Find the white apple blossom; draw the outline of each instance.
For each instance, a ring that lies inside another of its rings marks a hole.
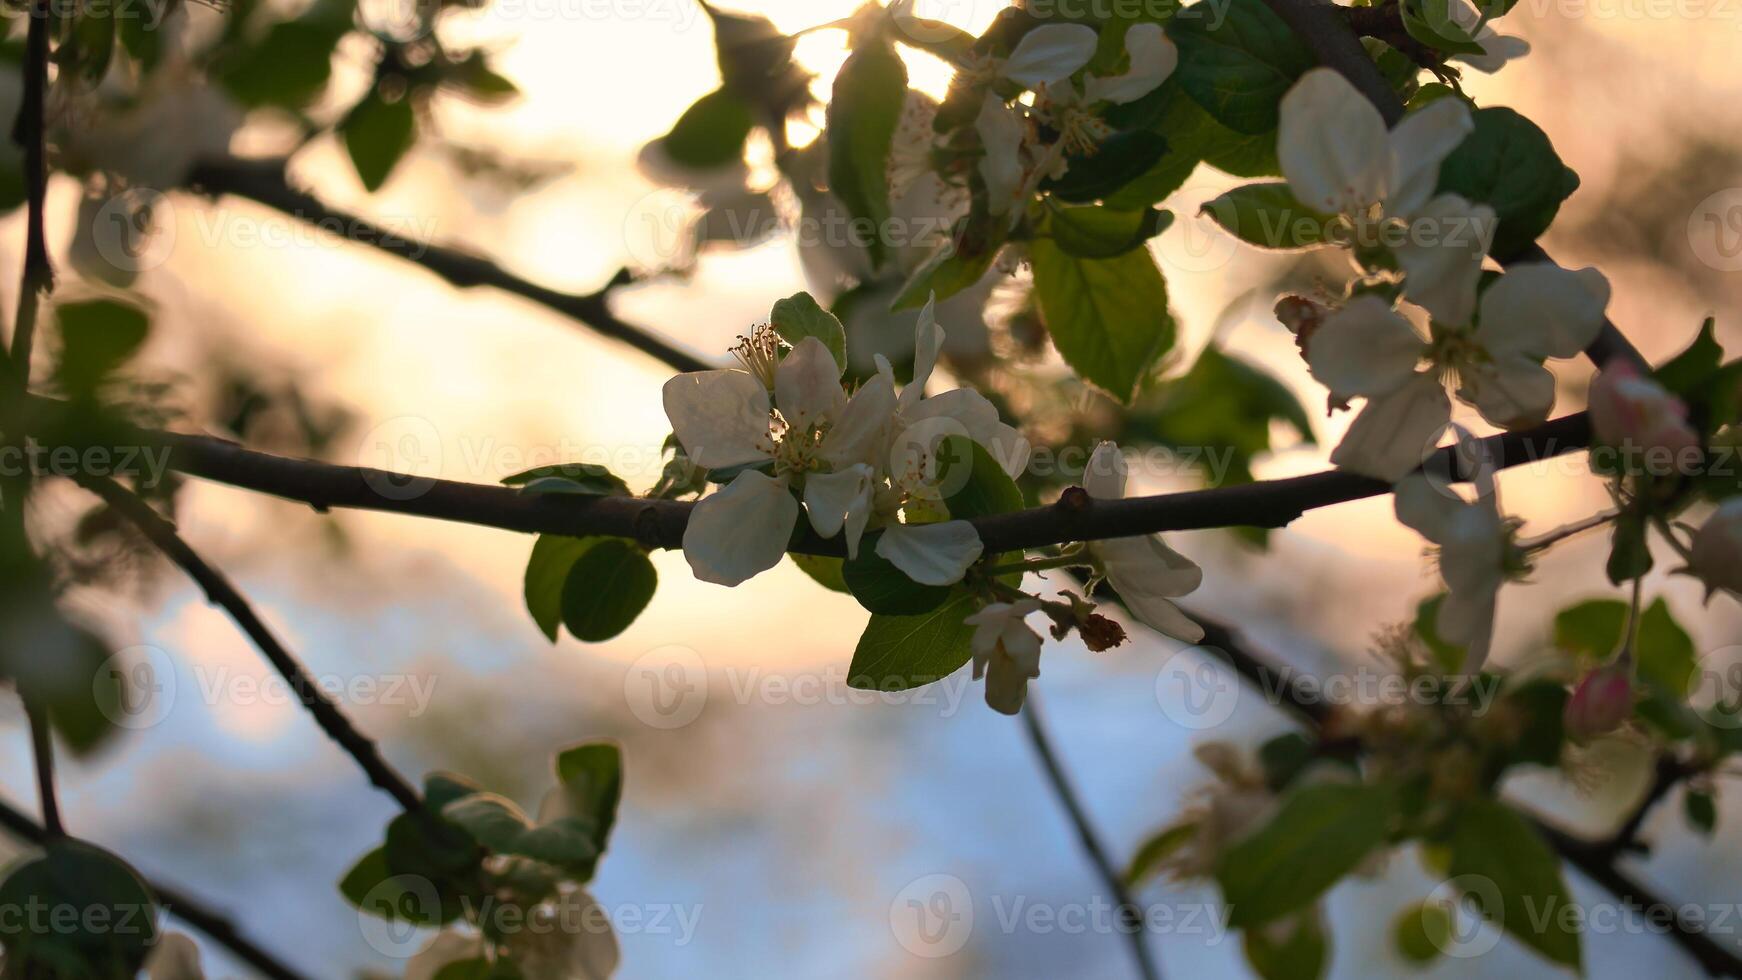
[[[1528,570],[1526,555],[1516,542],[1517,522],[1501,515],[1491,466],[1482,460],[1475,471],[1476,500],[1467,502],[1448,486],[1421,473],[1411,474],[1396,485],[1393,499],[1397,520],[1417,531],[1437,548],[1439,571],[1448,593],[1437,612],[1436,629],[1441,640],[1466,650],[1461,672],[1474,673],[1486,661],[1491,645],[1499,588],[1510,578],[1519,577]]]
[[[1472,405],[1493,425],[1510,428],[1542,422],[1553,407],[1556,382],[1542,361],[1575,356],[1601,331],[1610,291],[1606,279],[1594,269],[1569,271],[1544,263],[1518,266],[1460,307],[1474,307],[1474,321],[1432,321],[1429,340],[1401,310],[1377,295],[1363,293],[1324,319],[1306,338],[1306,357],[1311,373],[1331,390],[1334,404],[1363,396],[1367,403],[1330,459],[1344,469],[1394,482],[1415,468],[1434,448],[1450,420],[1451,406],[1444,386],[1453,384],[1458,398]]]
[[[1099,115],[1100,106],[1133,102],[1158,88],[1178,65],[1178,50],[1158,23],[1133,24],[1123,37],[1129,65],[1123,73],[1111,76],[1085,75],[1080,88],[1071,77],[1089,63],[1099,44],[1097,31],[1080,24],[1045,25],[1028,32],[994,75],[1037,93],[1032,107],[1011,106],[995,93],[988,92],[975,125],[985,152],[978,169],[988,189],[989,208],[994,215],[1020,214],[1020,207],[1042,179],[1062,177],[1066,169],[1065,154],[1089,154],[1114,131]],[[1053,143],[1040,146],[1034,120],[1043,120],[1059,135]]]
[[[1205,631],[1169,600],[1193,593],[1202,582],[1202,570],[1194,562],[1170,548],[1158,534],[1088,542],[1087,549],[1097,568],[1118,593],[1132,615],[1145,624],[1169,636],[1194,644],[1202,639]],[[1102,442],[1095,448],[1084,472],[1083,486],[1092,498],[1112,500],[1124,498],[1129,469],[1114,443]]]
[[[187,935],[179,932],[165,932],[159,936],[147,957],[144,966],[146,980],[205,980],[198,944]]]
[[[770,473],[751,467],[737,474],[724,489],[699,501],[692,513],[683,538],[685,556],[699,580],[734,586],[779,562],[788,545],[801,506],[792,491],[802,491],[813,527],[826,537],[847,530],[847,548],[853,554],[870,514],[869,476],[896,398],[886,379],[874,378],[849,397],[840,384],[840,368],[821,340],[807,336],[782,357],[783,343],[771,327],[763,326],[735,350],[745,368],[683,373],[664,386],[664,405],[676,436],[692,463],[709,470],[769,464]]]
[[[1742,497],[1733,497],[1721,504],[1693,537],[1689,563],[1690,569],[1707,587],[1707,599],[1720,588],[1742,597]]]
[[[1280,166],[1295,197],[1305,205],[1337,219],[1333,237],[1355,247],[1358,258],[1364,250],[1387,249],[1405,273],[1404,288],[1409,298],[1441,319],[1459,323],[1469,314],[1458,306],[1474,288],[1495,216],[1493,210],[1451,194],[1435,196],[1440,164],[1475,127],[1467,106],[1457,98],[1440,98],[1407,115],[1389,132],[1377,109],[1334,69],[1316,68],[1304,73],[1281,101],[1277,148]]]
[[[1016,715],[1025,702],[1027,682],[1040,674],[1039,663],[1043,638],[1025,622],[1026,617],[1040,609],[1040,603],[1033,599],[1021,599],[1012,603],[998,602],[990,603],[964,620],[975,628],[971,641],[974,678],[986,680],[985,698],[988,705],[1002,714]]]

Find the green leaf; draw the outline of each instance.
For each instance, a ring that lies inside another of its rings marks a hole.
[[[1173,219],[1172,213],[1161,209],[1117,210],[1102,206],[1054,207],[1048,213],[1044,230],[1065,253],[1082,258],[1110,258],[1140,247],[1149,239],[1158,235],[1170,225]]]
[[[245,106],[274,106],[296,110],[322,94],[330,77],[332,52],[344,30],[336,31],[332,25],[311,18],[279,22],[271,27],[258,45],[238,55],[222,74],[222,81],[232,96]]]
[[[1605,663],[1620,647],[1628,613],[1628,604],[1618,600],[1595,598],[1564,609],[1556,615],[1553,627],[1554,642],[1558,649]]]
[[[584,463],[564,463],[536,467],[501,479],[503,485],[521,487],[524,492],[557,492],[591,496],[632,496],[628,485],[604,466]]]
[[[703,169],[719,167],[739,162],[742,158],[744,144],[754,124],[753,109],[740,97],[723,88],[700,98],[682,114],[662,141],[663,147],[672,160],[682,165]]]
[[[391,102],[382,98],[378,92],[371,92],[350,111],[337,128],[364,188],[372,192],[380,188],[416,139],[416,120],[409,100],[404,98]]]
[[[1610,555],[1606,565],[1606,574],[1613,584],[1620,585],[1645,575],[1653,566],[1654,561],[1649,547],[1648,536],[1648,524],[1642,515],[1635,510],[1628,510],[1620,515],[1613,524]]]
[[[1259,926],[1304,907],[1357,867],[1373,849],[1383,844],[1397,808],[1397,796],[1389,786],[1349,783],[1319,783],[1300,787],[1289,794],[1267,825],[1221,854],[1216,873],[1230,914],[1229,926],[1244,929]]]
[[[771,322],[781,338],[794,347],[806,337],[815,337],[824,344],[835,360],[841,372],[845,372],[847,364],[846,336],[843,324],[833,313],[821,307],[808,292],[800,292],[792,296],[776,301],[771,312]]]
[[[984,245],[971,253],[964,250],[955,237],[939,247],[909,275],[891,305],[891,311],[918,309],[933,295],[940,302],[978,283],[990,268],[1003,244],[1002,240]]]
[[[1212,344],[1203,349],[1187,374],[1158,384],[1153,398],[1145,397],[1129,412],[1126,441],[1147,441],[1178,450],[1182,459],[1194,459],[1211,483],[1225,484],[1250,482],[1254,458],[1272,449],[1272,428],[1279,424],[1293,430],[1302,443],[1312,444],[1315,440],[1307,412],[1289,388],[1272,375],[1241,358],[1230,355]]]
[[[1400,6],[1402,23],[1408,35],[1429,48],[1450,54],[1482,54],[1484,49],[1452,16],[1448,0],[1403,0]]]
[[[602,539],[597,537],[575,538],[545,534],[536,540],[526,569],[523,592],[527,608],[534,621],[551,642],[555,643],[562,617],[562,592],[570,570],[581,555]]]
[[[1641,617],[1635,652],[1636,668],[1641,679],[1662,689],[1665,693],[1678,698],[1686,696],[1697,668],[1697,655],[1692,639],[1676,621],[1665,600],[1660,597],[1645,609]]]
[[[1564,712],[1569,693],[1563,684],[1554,679],[1540,678],[1507,689],[1504,700],[1516,714],[1516,723],[1505,733],[1512,738],[1503,761],[1508,764],[1533,764],[1552,768],[1559,764],[1565,739]]]
[[[973,628],[962,621],[979,606],[974,596],[963,593],[924,615],[904,616],[873,615],[861,636],[849,668],[849,687],[865,690],[896,691],[912,689],[949,676],[970,659]]]
[[[1241,133],[1262,134],[1276,129],[1279,100],[1298,77],[1317,62],[1311,51],[1297,35],[1260,0],[1233,0],[1227,3],[1202,0],[1174,15],[1165,28],[1180,50],[1176,76],[1185,92],[1221,124]]]
[[[1416,902],[1403,908],[1393,922],[1393,939],[1398,952],[1412,964],[1425,965],[1437,959],[1452,941],[1453,920],[1451,911],[1440,903]]]
[[[1139,845],[1123,875],[1123,880],[1130,888],[1140,885],[1159,872],[1162,862],[1195,837],[1198,831],[1196,823],[1181,823],[1166,828],[1152,835]]]
[[[1039,187],[1062,201],[1074,203],[1090,203],[1111,196],[1133,181],[1143,177],[1166,153],[1168,145],[1164,137],[1149,130],[1133,130],[1115,133],[1103,141],[1091,156],[1067,156],[1068,168],[1061,178],[1044,180]]]
[[[1258,750],[1258,759],[1265,778],[1266,785],[1274,792],[1281,792],[1317,757],[1316,743],[1300,733],[1290,732],[1272,738],[1263,743]]]
[[[70,394],[85,396],[93,393],[112,373],[133,356],[143,344],[150,330],[150,318],[146,311],[130,303],[112,299],[98,299],[85,301],[61,303],[54,310],[62,342],[62,350],[56,377],[60,386]]]
[[[846,561],[842,567],[842,577],[850,592],[863,607],[872,613],[893,616],[913,616],[933,611],[949,599],[952,587],[923,585],[915,582],[871,547],[862,545],[857,556]]]
[[[944,495],[944,502],[952,518],[966,519],[1023,510],[1025,503],[1021,490],[988,449],[964,435],[952,435],[940,441],[935,450],[938,486]]]
[[[827,111],[826,137],[828,141],[830,189],[853,218],[871,223],[871,234],[866,237],[872,267],[882,267],[887,251],[883,228],[890,215],[886,171],[891,142],[906,101],[907,73],[904,64],[887,42],[864,43],[846,60],[836,78]]]
[[[555,761],[555,773],[567,796],[571,813],[588,818],[597,829],[598,840],[601,850],[613,826],[622,791],[623,772],[621,747],[614,742],[598,741],[573,746],[559,753]]]
[[[657,573],[645,551],[632,542],[618,538],[605,538],[597,541],[577,558],[571,567],[562,589],[561,608],[564,625],[581,641],[599,642],[612,638],[627,629],[651,600],[657,588]]]
[[[1473,115],[1475,129],[1441,164],[1438,185],[1439,193],[1456,193],[1473,202],[1489,204],[1498,220],[1489,253],[1502,262],[1529,246],[1550,226],[1561,204],[1578,186],[1578,176],[1563,164],[1545,133],[1528,119],[1508,108],[1494,107],[1477,110]]]
[[[1263,980],[1315,980],[1323,975],[1328,961],[1328,940],[1316,909],[1308,908],[1286,922],[1273,924],[1261,929],[1247,929],[1243,937],[1243,949],[1254,972]]]
[[[1166,287],[1160,271],[1148,249],[1137,249],[1111,259],[1085,259],[1070,255],[1048,239],[1038,239],[1030,244],[1036,300],[1055,347],[1078,375],[1106,390],[1121,402],[1129,402],[1158,359],[1173,347],[1175,324],[1168,309]]]
[[[1272,182],[1247,185],[1235,188],[1206,203],[1202,208],[1216,223],[1246,243],[1268,249],[1294,249],[1311,247],[1325,243],[1330,226],[1330,219],[1299,202],[1284,182]]]
[[[157,936],[158,906],[140,876],[119,857],[84,841],[63,839],[49,842],[41,855],[12,865],[0,887],[0,941],[5,944],[7,977],[131,977],[137,974]]]
[[[1690,826],[1708,838],[1714,833],[1717,817],[1715,800],[1710,793],[1691,789],[1685,792],[1683,801],[1685,814]]]
[[[531,825],[524,812],[510,800],[491,793],[476,793],[446,804],[441,810],[442,818],[464,829],[481,845],[496,854],[510,854],[521,853],[514,848],[520,837]]]
[[[1523,816],[1497,800],[1477,800],[1466,805],[1453,821],[1451,868],[1452,877],[1473,876],[1471,880],[1485,885],[1470,888],[1469,896],[1485,917],[1554,962],[1581,971],[1580,937],[1576,925],[1563,913],[1570,899],[1560,874],[1560,859]],[[1500,909],[1484,907],[1489,901],[1499,901]]]
[[[851,594],[851,590],[845,581],[843,572],[844,558],[832,556],[821,556],[792,553],[788,556],[803,572],[823,587],[832,591]]]

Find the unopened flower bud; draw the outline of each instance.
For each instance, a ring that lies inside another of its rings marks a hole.
[[[1617,728],[1631,715],[1633,707],[1633,690],[1630,665],[1622,661],[1590,671],[1578,682],[1564,709],[1563,721],[1568,734],[1575,738],[1583,739],[1607,733]]]
[[[1716,589],[1725,589],[1742,596],[1742,498],[1732,498],[1720,506],[1693,538],[1690,563],[1691,569],[1706,585],[1708,598]]]
[[[1597,440],[1607,445],[1667,454],[1672,461],[1698,453],[1700,436],[1687,424],[1688,408],[1683,401],[1625,362],[1607,366],[1592,383],[1588,396],[1590,418]]]
[[[1295,335],[1297,344],[1304,356],[1311,335],[1323,322],[1327,312],[1324,306],[1306,297],[1298,295],[1287,295],[1279,299],[1274,310],[1277,319]]]

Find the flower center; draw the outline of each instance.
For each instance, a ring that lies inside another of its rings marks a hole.
[[[730,351],[749,374],[756,378],[771,392],[775,385],[775,373],[782,349],[787,346],[771,323],[756,326],[748,337],[740,335],[737,343]]]

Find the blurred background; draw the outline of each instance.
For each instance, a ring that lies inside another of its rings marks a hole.
[[[239,584],[405,772],[456,769],[531,807],[551,783],[549,751],[582,738],[615,737],[627,752],[625,807],[593,891],[618,923],[625,977],[1126,977],[1132,972],[1124,940],[1103,928],[1028,919],[1028,907],[1090,910],[1106,896],[1014,720],[991,713],[964,672],[925,692],[876,699],[845,687],[846,667],[866,615],[849,597],[819,589],[790,562],[732,591],[693,581],[680,553],[655,555],[662,588],[629,632],[605,644],[547,643],[522,608],[521,578],[532,539],[487,529],[365,513],[328,513],[191,480],[179,505],[184,533]],[[183,384],[190,418],[216,429],[261,391],[273,396],[249,443],[270,449],[273,431],[317,432],[324,457],[486,484],[542,461],[605,461],[640,489],[657,478],[666,367],[537,306],[487,289],[457,291],[409,263],[322,235],[264,207],[179,193],[157,215],[173,246],[136,284],[160,310],[147,364]],[[90,587],[75,598],[161,679],[148,720],[91,761],[66,763],[61,797],[72,829],[232,912],[246,933],[318,976],[395,975],[417,946],[363,925],[334,885],[394,812],[287,697],[234,626],[179,575],[161,574],[143,588]],[[671,258],[661,223],[677,192],[646,177],[637,155],[717,80],[709,21],[691,0],[502,0],[443,23],[458,39],[486,45],[523,97],[502,107],[437,100],[438,124],[378,193],[367,193],[335,140],[318,140],[292,158],[292,178],[327,202],[415,239],[466,248],[551,288],[587,293],[619,270]],[[1742,12],[1723,4],[1523,0],[1500,26],[1535,48],[1496,76],[1465,75],[1479,103],[1511,105],[1539,123],[1584,181],[1543,243],[1564,265],[1600,265],[1615,286],[1610,315],[1653,360],[1677,352],[1711,313],[1727,347],[1738,341],[1742,222]],[[1176,814],[1207,775],[1189,749],[1209,739],[1252,745],[1289,721],[1205,656],[1138,630],[1134,644],[1092,655],[1074,641],[1049,645],[1036,686],[1072,777],[1117,860]],[[1258,550],[1225,531],[1179,535],[1173,544],[1206,565],[1206,584],[1190,604],[1241,626],[1255,644],[1315,674],[1377,667],[1371,640],[1434,588],[1420,542],[1379,499],[1312,512]],[[1254,469],[1260,479],[1319,470],[1348,420],[1321,414],[1323,396],[1269,310],[1281,283],[1312,283],[1312,266],[1240,247],[1191,215],[1234,180],[1202,168],[1168,204],[1180,220],[1155,243],[1182,330],[1177,371],[1211,338],[1278,375],[1311,411],[1318,446],[1281,431]],[[702,252],[692,268],[617,292],[617,313],[711,359],[807,281],[791,236],[778,231],[753,248]],[[1373,879],[1342,884],[1329,897],[1334,977],[1409,974],[1386,937],[1394,908],[1425,895],[1435,881],[1406,850]],[[1523,664],[1542,650],[1555,609],[1605,590],[1601,535],[1563,545],[1502,599],[1498,659]],[[1726,838],[1742,807],[1724,806],[1715,841],[1687,835],[1673,799],[1645,827],[1658,849],[1637,871],[1678,902],[1734,903],[1742,857]],[[1148,937],[1168,976],[1247,976],[1236,937],[1220,929],[1214,889],[1156,883],[1139,896],[1167,922]],[[1572,830],[1600,833],[1642,788],[1638,748],[1620,739],[1593,748],[1588,780],[1521,779],[1514,789]],[[1604,486],[1570,458],[1505,473],[1504,503],[1537,534],[1606,506]],[[1664,939],[1619,929],[1586,934],[1590,976],[1698,976],[1697,968]],[[1708,654],[1741,642],[1736,604],[1663,575],[1649,579]],[[908,902],[942,881],[966,893],[972,916],[953,955],[912,941]],[[1554,969],[1505,939],[1488,955],[1437,962],[1433,977],[1543,975]],[[848,15],[853,0],[773,0],[739,5],[793,31]],[[11,801],[31,800],[28,733],[8,700],[0,784]],[[845,52],[842,32],[820,30],[798,46],[822,99]],[[60,250],[73,237],[80,188],[64,178],[51,189],[50,238]],[[347,104],[368,81],[367,60],[340,50],[330,100]],[[539,178],[519,184],[468,167],[468,147],[516,159]],[[273,153],[285,136],[272,120],[251,120],[231,141],[235,153]],[[957,0],[923,12],[977,31],[1003,4]],[[1589,366],[1560,361],[1561,412],[1580,408]],[[915,54],[915,83],[941,94],[948,71]],[[1143,492],[1195,485],[1193,478],[1139,472]],[[18,262],[21,219],[0,226],[7,263]],[[213,976],[247,975],[208,946]],[[1611,898],[1568,871],[1581,902]]]

